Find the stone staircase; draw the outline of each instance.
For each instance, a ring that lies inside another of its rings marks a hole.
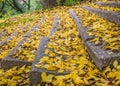
[[[14,32],[14,33],[5,38],[1,41],[0,42],[0,47],[4,46],[5,44],[7,47],[7,42],[9,42],[9,40],[13,40],[13,37],[18,35],[22,32],[19,32],[22,31],[24,32],[24,35],[20,38],[22,38],[18,43],[17,45],[12,48],[12,49],[4,59],[2,59],[1,63],[1,67],[6,70],[12,67],[17,66],[22,67],[20,66],[27,65],[32,66],[30,73],[30,85],[32,86],[32,85],[40,83],[41,77],[42,76],[40,76],[42,72],[46,72],[47,74],[62,75],[68,74],[71,72],[69,71],[58,72],[58,70],[48,70],[44,68],[40,68],[36,67],[36,65],[40,60],[43,56],[46,56],[45,51],[48,48],[46,47],[49,42],[50,39],[52,35],[57,34],[59,34],[59,30],[57,27],[61,25],[58,23],[62,22],[59,20],[61,20],[58,14],[56,13],[54,17],[53,23],[52,24],[50,33],[46,36],[41,37],[41,39],[38,47],[37,50],[34,48],[33,49],[36,54],[34,56],[33,60],[27,61],[29,60],[24,60],[24,57],[23,59],[19,59],[19,55],[15,55],[18,54],[15,52],[22,51],[24,51],[24,47],[22,49],[21,48],[27,41],[31,41],[28,39],[33,37],[32,33],[34,33],[34,35],[37,35],[32,39],[30,40],[34,41],[38,41],[40,39],[33,39],[39,36],[39,34],[35,34],[35,32],[41,33],[40,32],[41,27],[38,26],[43,23],[44,23],[45,19],[44,17],[37,23],[35,23],[31,29],[25,29],[28,28],[29,24],[25,25],[22,29],[21,27],[20,31]],[[112,67],[112,65],[115,60],[119,60],[117,61],[120,62],[120,52],[110,54],[111,51],[110,51],[100,48],[104,45],[102,44],[97,45],[93,42],[90,41],[96,37],[92,36],[91,36],[87,33],[88,27],[84,27],[82,24],[82,22],[84,21],[80,20],[80,16],[77,15],[77,12],[74,11],[74,9],[69,9],[68,13],[68,17],[70,16],[71,18],[74,22],[78,29],[79,35],[80,35],[79,39],[81,39],[89,55],[93,60],[96,66],[101,70],[102,70],[109,65]],[[93,8],[86,6],[84,6],[81,8],[90,12],[90,14],[95,14],[100,16],[104,18],[103,19],[107,20],[116,24],[119,26],[120,26],[120,17],[119,12],[108,11],[99,9]],[[112,2],[96,2],[97,5],[102,6],[120,7],[120,3]],[[14,58],[13,57],[13,56],[18,56]],[[64,24],[63,27],[64,29]],[[62,30],[64,30],[63,28]],[[65,38],[64,40],[66,40]],[[34,46],[33,44],[32,46]],[[2,38],[2,35],[1,36]],[[28,48],[29,50],[29,47]]]

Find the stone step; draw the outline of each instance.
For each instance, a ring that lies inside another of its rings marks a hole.
[[[42,17],[41,20],[34,26],[23,36],[22,40],[18,42],[18,43],[8,54],[1,62],[1,67],[4,69],[8,69],[15,66],[19,66],[20,67],[24,65],[32,65],[32,62],[31,62],[20,60],[17,58],[13,58],[10,56],[15,54],[15,53],[22,44],[26,42],[29,37],[30,37],[31,33],[32,32],[36,31],[39,27],[38,25],[42,23],[44,19]]]
[[[75,21],[78,28],[79,33],[82,33],[80,35],[83,40],[83,42],[86,42],[88,40],[93,39],[93,37],[88,35],[86,31],[87,29],[83,27],[82,26],[81,22],[79,18],[76,18],[75,14],[76,15],[73,11],[71,8],[69,11],[69,13],[72,19],[74,19],[74,23]],[[81,28],[82,28],[82,29],[81,30]]]
[[[73,20],[76,24],[80,35],[87,50],[90,56],[94,61],[94,62],[99,69],[102,70],[106,67],[110,65],[112,68],[112,65],[114,61],[114,60],[118,60],[119,63],[120,61],[120,53],[111,54],[110,51],[108,51],[101,49],[101,46],[103,45],[94,45],[96,44],[89,41],[92,39],[87,33],[85,29],[80,22],[81,21],[75,13],[74,11],[70,10],[69,11],[70,15]],[[89,29],[88,27],[87,29]],[[87,39],[89,40],[86,40]]]
[[[22,29],[25,29],[26,24],[27,25],[26,23],[23,27],[22,24],[16,24],[18,25],[14,25],[10,27],[6,27],[1,30],[0,33],[0,42],[1,42],[6,38],[17,32],[18,32]],[[8,31],[8,29],[10,29],[11,27],[11,31]]]
[[[120,16],[118,12],[115,12],[103,10],[98,9],[89,7],[87,6],[82,6],[83,9],[87,10],[91,13],[93,13],[100,16],[109,21],[115,23],[120,26]]]
[[[57,30],[55,28],[57,27],[59,23],[58,22],[58,17],[56,13],[53,21],[52,27],[48,36],[54,35],[52,34]]]
[[[120,8],[120,2],[115,1],[117,2],[113,1],[109,1],[105,2],[96,2],[95,4],[99,6],[108,6],[113,7]]]
[[[40,41],[40,43],[38,49],[36,53],[35,59],[34,59],[30,73],[30,86],[34,85],[35,84],[39,84],[41,80],[41,74],[42,72],[46,72],[48,74],[60,75],[64,75],[68,73],[68,72],[59,73],[56,71],[50,71],[43,68],[36,68],[35,66],[38,62],[40,59],[41,58],[46,55],[44,53],[44,52],[46,48],[45,46],[47,45],[49,41],[49,37],[42,37]],[[48,36],[54,35],[53,34],[56,30],[56,28],[58,25],[59,24],[58,21],[59,20],[57,14],[54,18],[54,19],[50,33]]]
[[[6,41],[12,40],[12,38],[20,33],[20,31],[23,31],[27,28],[28,28],[29,24],[25,25],[23,28],[19,29],[21,30],[16,32],[5,38],[4,40],[0,41],[0,46],[2,46],[8,42]]]
[[[4,30],[1,34],[0,32],[0,38],[6,34],[6,32]]]

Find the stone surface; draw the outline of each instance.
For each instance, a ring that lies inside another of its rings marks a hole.
[[[99,5],[100,6],[107,6],[120,8],[120,2],[116,2],[118,1],[114,2],[116,1],[109,1],[105,2],[96,2],[95,4]]]
[[[33,62],[31,71],[30,72],[30,85],[32,86],[34,84],[39,84],[41,80],[41,74],[42,72],[46,72],[47,74],[62,75],[68,74],[68,72],[57,73],[59,72],[57,71],[50,71],[43,68],[36,68],[35,65],[36,64],[39,62],[40,58],[41,58],[45,55],[44,52],[46,48],[45,46],[48,44],[49,40],[49,38],[47,38],[52,35],[53,35],[53,34],[56,30],[56,26],[58,26],[59,22],[58,24],[58,20],[59,20],[57,15],[55,15],[51,30],[49,34],[48,37],[43,37],[41,38],[39,46],[37,51],[36,54],[35,58]]]
[[[48,42],[48,38],[46,37],[42,37],[40,42],[39,47],[36,53],[36,56],[32,65],[32,68],[30,72],[30,85],[32,86],[34,84],[39,84],[41,80],[41,73],[44,72],[47,74],[61,75],[69,74],[67,73],[69,72],[65,72],[59,73],[56,71],[50,71],[43,68],[36,68],[35,65],[36,64],[39,62],[40,58],[42,58],[45,54],[44,55],[45,47],[46,46]]]
[[[79,33],[82,33],[80,35],[84,42],[88,40],[93,39],[93,37],[88,35],[86,31],[87,29],[83,27],[82,26],[81,22],[79,18],[77,16],[73,11],[73,9],[72,11],[70,8],[69,13],[72,19],[74,19],[74,21],[76,24],[78,28]]]
[[[30,37],[31,33],[32,32],[36,31],[39,27],[38,25],[43,22],[43,18],[39,21],[41,22],[39,22],[28,31],[23,37],[21,41],[19,41],[17,45],[9,52],[8,56],[11,55],[13,55],[22,44],[26,41],[28,41],[26,40]]]
[[[89,37],[89,36],[86,31],[82,31],[85,29],[79,21],[80,21],[80,20],[75,13],[71,10],[69,12],[71,17],[72,17],[73,20],[76,24],[78,28],[79,32],[80,35],[87,50],[90,56],[94,61],[97,67],[101,70],[103,70],[106,66],[110,65],[112,68],[112,64],[114,60],[118,60],[119,63],[120,61],[120,53],[117,53],[111,54],[111,51],[108,51],[101,49],[102,43],[101,45],[97,45],[96,47],[95,43],[91,43],[90,40],[92,39],[88,39]],[[86,40],[87,37],[88,40]]]
[[[6,57],[5,58],[5,59],[1,61],[1,67],[6,70],[7,69],[11,68],[15,66],[22,67],[24,65],[31,66],[32,64],[32,62],[31,62],[20,60],[16,58],[12,58],[8,56]]]
[[[8,42],[6,41],[13,39],[11,38],[19,34],[19,31],[18,31],[14,33],[9,36],[2,41],[0,42],[0,46],[2,46]],[[28,24],[26,25],[22,28],[20,30],[22,31],[28,27],[29,25]]]
[[[114,60],[118,60],[119,63],[120,61],[120,53],[117,53],[111,54],[111,51],[107,51],[102,49],[101,48],[102,45],[96,46],[95,44],[88,41],[86,43],[87,50],[89,54],[94,61],[97,66],[100,70],[102,70],[106,67],[110,65],[112,68],[112,63],[113,65]]]
[[[58,20],[59,20],[57,15],[56,13],[53,21],[51,30],[48,36],[50,36],[57,30],[55,29],[58,24],[59,24]]]
[[[95,14],[100,16],[107,20],[108,20],[115,23],[120,26],[120,14],[119,16],[118,12],[115,12],[103,10],[98,9],[89,7],[87,6],[83,6],[82,8],[89,11],[91,13],[95,13]]]
[[[2,31],[4,32],[0,33],[0,38],[6,34],[6,31]]]

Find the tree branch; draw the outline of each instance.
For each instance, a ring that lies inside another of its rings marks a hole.
[[[2,6],[0,10],[1,13],[3,13],[3,11],[5,4],[6,3],[2,2]]]

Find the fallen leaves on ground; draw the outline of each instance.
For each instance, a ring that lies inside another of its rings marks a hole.
[[[62,73],[67,71],[69,74],[64,75],[60,75],[46,74],[44,71],[41,75],[42,80],[41,81],[41,86],[93,86],[91,85],[98,86],[114,86],[112,85],[119,86],[120,84],[120,66],[117,60],[116,59],[113,63],[113,68],[108,67],[103,70],[104,71],[99,71],[95,65],[94,65],[93,61],[89,60],[89,56],[84,46],[80,37],[79,36],[76,26],[73,21],[70,17],[68,13],[68,9],[72,8],[82,19],[84,27],[88,27],[89,25],[88,34],[90,35],[97,36],[91,41],[97,44],[98,44],[102,41],[107,43],[106,45],[101,48],[106,49],[108,49],[116,52],[116,51],[120,50],[119,36],[120,31],[119,27],[115,24],[107,21],[100,17],[94,14],[90,14],[89,12],[84,10],[80,8],[81,4],[77,4],[79,5],[71,6],[60,6],[35,12],[21,17],[23,20],[20,20],[24,23],[20,25],[23,26],[26,22],[27,20],[32,21],[31,25],[26,29],[29,30],[40,18],[44,17],[45,20],[39,26],[41,27],[36,30],[36,31],[31,33],[31,35],[27,40],[26,42],[22,44],[22,46],[18,48],[18,50],[13,56],[13,58],[17,58],[21,60],[32,61],[33,61],[39,43],[42,36],[47,36],[51,28],[54,16],[57,13],[59,17],[59,21],[60,25],[58,27],[57,25],[57,30],[53,35],[49,37],[49,42],[47,46],[46,47],[45,53],[46,55],[42,57],[36,65],[37,68],[44,68],[48,70],[55,71]],[[0,85],[4,85],[17,86],[21,85],[24,86],[29,84],[29,73],[30,67],[22,66],[24,67],[19,68],[15,67],[8,70],[6,70],[0,69]],[[20,34],[9,41],[0,49],[0,58],[4,58],[7,54],[22,38],[22,37],[26,32],[27,31],[23,32],[20,32]],[[17,26],[19,21],[20,17],[16,17],[12,19],[6,19],[6,24],[10,24],[8,26],[9,29],[5,28],[5,33],[6,33],[0,40],[2,40],[8,36],[12,33],[15,32],[21,28],[22,27],[18,27],[17,29],[12,28]],[[116,11],[119,9],[115,8],[102,8],[101,6],[101,9],[112,10]],[[30,17],[30,15],[32,19],[24,20],[25,17],[26,18]],[[1,30],[0,33],[4,32],[4,30]],[[93,4],[88,3],[91,6],[93,6]],[[10,23],[10,21],[14,21],[12,20],[17,20],[15,21]],[[87,3],[83,3],[83,4],[87,4]]]
[[[82,8],[78,9],[74,9],[75,11],[82,21],[84,27],[88,28],[87,31],[87,32],[90,36],[94,36],[95,38],[92,40],[90,41],[93,42],[97,45],[98,44],[103,44],[102,49],[109,50],[113,51],[112,52],[112,53],[116,53],[119,52],[120,48],[120,39],[119,41],[120,35],[120,28],[117,24],[110,22],[99,16],[94,14],[89,13],[88,11],[84,10]]]
[[[29,82],[29,72],[31,67],[29,66],[23,66],[19,68],[18,67],[14,67],[10,69],[6,70],[0,69],[0,85],[3,86],[28,86]]]

